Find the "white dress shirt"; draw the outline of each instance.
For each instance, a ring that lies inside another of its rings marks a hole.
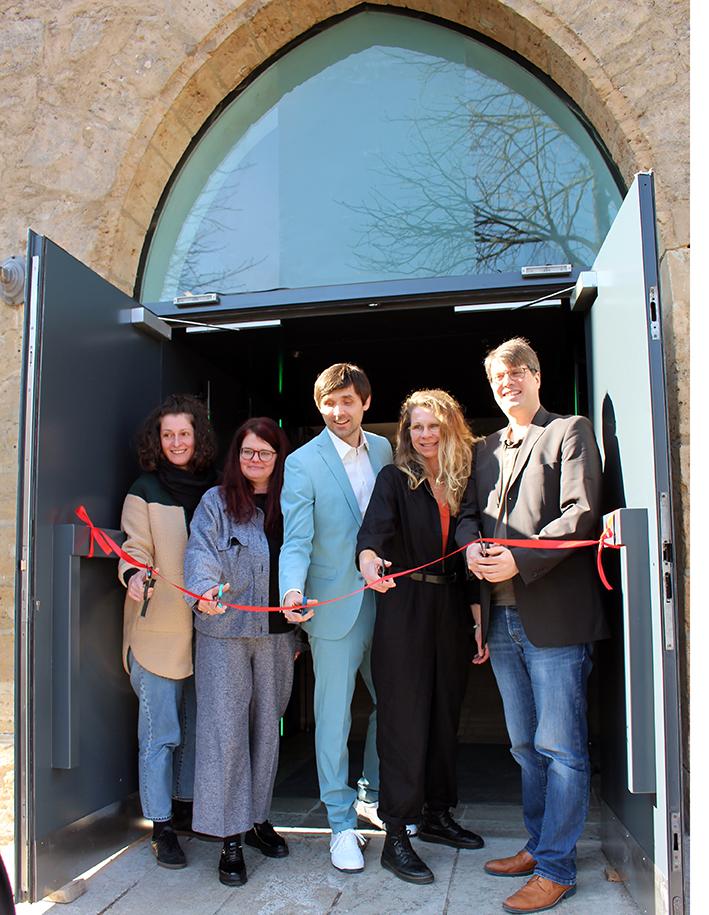
[[[360,430],[360,443],[359,447],[353,447],[340,439],[328,428],[327,431],[343,464],[363,517],[366,511],[375,484],[375,476],[368,453],[368,443],[365,434]]]

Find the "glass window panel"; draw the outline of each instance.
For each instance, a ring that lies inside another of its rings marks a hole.
[[[468,275],[515,270],[525,264],[564,262],[583,267],[591,263],[620,203],[620,193],[598,148],[574,112],[539,79],[501,53],[452,29],[400,15],[368,11],[352,16],[307,40],[268,68],[227,107],[195,147],[172,186],[149,250],[142,295],[144,301],[167,299],[186,292],[237,292],[419,277]]]

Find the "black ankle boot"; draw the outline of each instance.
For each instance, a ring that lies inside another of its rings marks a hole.
[[[172,798],[172,823],[174,831],[179,835],[192,835],[192,825],[193,803],[191,800],[183,800]]]
[[[386,824],[386,836],[381,857],[381,863],[383,867],[389,870],[404,881],[417,884],[430,884],[435,880],[432,872],[413,850],[405,825],[396,827]]]
[[[176,835],[172,827],[171,821],[154,822],[153,833],[151,840],[151,848],[156,858],[158,865],[171,869],[178,869],[186,867],[187,862]]]
[[[241,839],[241,835],[234,835],[224,839],[218,870],[220,882],[228,886],[240,886],[247,882],[246,868],[243,857]]]
[[[245,843],[250,846],[258,849],[266,856],[272,858],[282,858],[288,856],[289,852],[286,841],[283,837],[276,833],[272,825],[268,820],[261,823],[255,823],[252,829],[245,833],[244,838]]]
[[[210,835],[194,831],[192,826],[193,812],[193,801],[172,798],[172,823],[175,833],[180,836],[191,837],[204,841],[213,842],[218,842],[222,841],[220,837]]]
[[[484,847],[484,841],[482,837],[462,827],[454,821],[447,809],[434,810],[424,806],[422,822],[419,828],[418,837],[423,841],[432,843],[441,844],[460,849],[478,849]]]

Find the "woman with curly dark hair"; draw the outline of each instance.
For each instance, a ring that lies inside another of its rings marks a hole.
[[[194,763],[195,704],[192,641],[192,615],[178,591],[160,578],[152,584],[147,572],[121,560],[118,571],[120,581],[127,589],[124,612],[123,658],[139,703],[138,733],[140,797],[144,816],[154,822],[151,847],[160,866],[182,869],[187,863],[176,833],[191,834]],[[142,474],[131,487],[124,503],[121,525],[127,536],[123,549],[136,560],[159,571],[168,581],[182,585],[184,555],[191,519],[204,492],[215,482],[216,441],[204,402],[191,395],[172,394],[147,417],[138,435],[138,453]]]
[[[278,562],[283,533],[280,499],[288,442],[283,432],[271,418],[248,419],[236,432],[224,465],[223,484],[206,493],[195,513],[185,557],[185,586],[203,599],[195,601],[197,724],[194,812],[194,828],[224,840],[218,871],[220,882],[231,887],[244,884],[247,878],[242,852],[242,839],[271,859],[288,856],[286,841],[275,832],[268,819],[278,759],[280,718],[284,713],[291,691],[294,657],[294,631],[281,614],[251,612],[224,607],[218,597],[228,591],[227,601],[246,606],[279,606]]]

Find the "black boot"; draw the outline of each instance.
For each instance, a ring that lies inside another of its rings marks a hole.
[[[175,833],[180,836],[193,837],[203,841],[216,842],[221,841],[220,837],[210,835],[194,831],[192,827],[193,807],[193,801],[172,798],[172,823]]]
[[[289,852],[285,839],[276,833],[272,825],[268,820],[261,823],[255,823],[252,829],[247,832],[244,837],[246,844],[261,851],[263,855],[272,858],[282,858],[288,856]]]
[[[242,852],[241,835],[233,835],[224,839],[218,870],[220,882],[228,886],[239,886],[247,883],[247,874]]]
[[[193,802],[190,800],[183,800],[172,798],[172,825],[175,832],[179,835],[184,835],[189,836],[193,834],[192,827]]]
[[[186,867],[187,861],[170,821],[154,822],[153,833],[151,840],[151,848],[156,857],[158,865],[172,869],[180,869]]]
[[[435,880],[432,872],[418,856],[413,849],[405,826],[392,826],[386,823],[386,836],[381,857],[381,863],[383,867],[389,870],[404,881],[417,884],[430,884]]]
[[[424,806],[422,823],[419,828],[418,837],[423,841],[445,845],[460,849],[478,849],[484,847],[484,841],[482,837],[462,827],[454,821],[447,809],[434,810]]]

